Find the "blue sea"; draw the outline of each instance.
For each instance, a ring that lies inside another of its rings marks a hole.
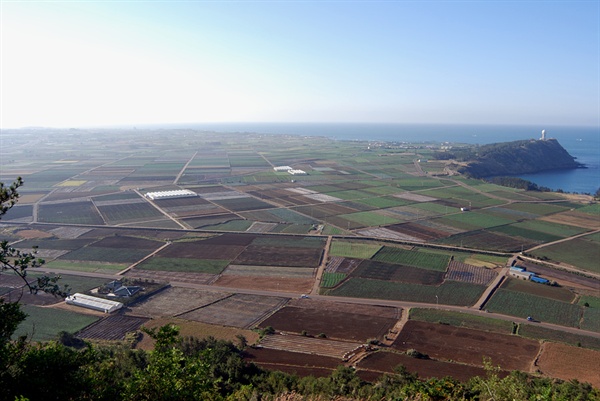
[[[555,138],[579,162],[588,168],[563,171],[554,171],[520,176],[541,186],[545,186],[555,190],[561,189],[566,192],[583,193],[594,193],[600,186],[600,127],[490,125],[447,125],[411,124],[340,123],[224,123],[222,124],[200,124],[186,125],[186,127],[221,132],[248,132],[270,134],[283,134],[309,136],[322,136],[340,140],[366,140],[416,142],[447,142],[477,144],[483,144],[535,138],[540,138],[542,129],[546,129],[546,138]]]

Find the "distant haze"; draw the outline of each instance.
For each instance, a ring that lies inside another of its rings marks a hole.
[[[223,122],[351,122],[457,124],[600,125],[599,73],[600,2],[592,1],[463,2],[459,1],[397,2],[266,2],[262,1],[206,2],[17,2],[1,1],[1,128],[32,126],[62,127]]]

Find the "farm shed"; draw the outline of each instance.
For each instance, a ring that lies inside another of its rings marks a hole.
[[[525,272],[526,270],[526,269],[522,267],[518,266],[512,266],[510,269],[511,273],[512,271]]]
[[[68,296],[66,299],[66,303],[72,305],[78,306],[94,310],[101,311],[105,313],[111,313],[118,310],[123,307],[123,304],[119,302],[107,300],[102,298],[95,297],[79,293]]]
[[[534,277],[534,273],[533,273],[525,271],[512,270],[511,268],[510,273],[510,275],[514,277],[519,278],[526,280],[530,280],[533,275]]]
[[[533,275],[530,278],[531,281],[534,282],[544,284],[548,284],[549,282],[549,280],[544,278]]]
[[[293,169],[289,166],[276,166],[275,168],[274,166],[274,171],[279,172],[286,172]]]
[[[152,200],[167,199],[179,198],[190,197],[194,197],[199,195],[191,190],[172,190],[170,191],[165,191],[149,192],[145,194],[145,198],[146,197]]]
[[[288,170],[288,173],[292,175],[307,175],[307,173],[305,171],[297,169],[290,169],[292,170]]]

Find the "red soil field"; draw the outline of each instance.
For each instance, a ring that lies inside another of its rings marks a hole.
[[[368,316],[376,316],[382,318],[387,318],[397,320],[401,319],[402,309],[394,307],[370,305],[345,303],[323,300],[316,300],[309,298],[296,298],[289,301],[288,306],[300,308],[320,309]]]
[[[328,338],[361,341],[365,341],[370,338],[376,338],[381,339],[396,323],[397,319],[374,316],[361,315],[330,310],[320,309],[299,308],[286,306],[262,322],[261,327],[271,326],[277,330],[298,333],[305,331],[315,336],[323,332]]]
[[[97,321],[88,326],[77,333],[76,336],[80,338],[103,340],[123,340],[128,332],[132,332],[137,330],[149,319],[141,317],[127,316],[120,314],[116,314]]]
[[[460,381],[466,381],[475,376],[485,376],[486,372],[483,368],[455,363],[415,358],[402,354],[381,351],[369,355],[358,364],[359,376],[364,377],[362,372],[369,371],[376,374],[367,375],[373,380],[384,373],[393,373],[394,368],[400,365],[404,366],[409,372],[418,374],[419,378],[441,378],[446,376],[450,376]]]
[[[300,353],[263,348],[248,348],[245,352],[245,359],[252,362],[271,363],[309,367],[317,367],[334,369],[342,363],[340,359],[316,355]]]
[[[205,284],[209,284],[214,281],[216,276],[212,274],[204,273],[175,272],[169,271],[155,271],[139,269],[134,268],[128,271],[125,276],[154,282],[163,283],[177,282],[182,283]]]
[[[120,249],[126,248],[135,249],[145,249],[152,250],[157,249],[164,244],[162,242],[139,238],[118,235],[114,235],[116,236],[107,237],[93,244],[94,247],[100,247]]]
[[[308,279],[289,278],[277,277],[254,277],[234,275],[225,275],[220,276],[213,284],[217,286],[236,288],[246,288],[250,289],[289,292],[299,294],[309,292],[312,288],[314,281],[312,278]]]
[[[217,245],[240,246],[249,246],[256,237],[256,235],[250,234],[242,234],[228,233],[225,234],[214,236],[205,240],[202,242],[206,244]]]
[[[166,199],[162,199],[154,200],[154,203],[162,208],[168,208],[185,206],[200,205],[210,204],[209,202],[202,198],[198,196],[183,198]]]
[[[405,223],[401,224],[396,224],[385,227],[394,231],[398,232],[412,236],[425,240],[433,240],[451,235],[450,233],[430,227],[423,226],[416,223]]]
[[[322,249],[299,248],[285,247],[255,246],[250,245],[231,263],[238,264],[272,266],[305,267],[316,267],[319,265],[323,251]]]
[[[565,380],[577,380],[581,382],[587,382],[591,384],[596,388],[600,388],[600,365],[598,361],[600,360],[600,351],[576,347],[558,343],[545,343],[542,348],[542,352],[536,364],[544,375]]]
[[[462,328],[436,323],[419,322],[410,320],[406,323],[392,346],[398,350],[405,351],[409,349],[415,349],[435,359],[457,361],[463,363],[482,366],[484,358],[490,358],[493,365],[498,366],[505,370],[517,370],[529,372],[541,346],[537,341],[510,335],[506,335],[471,329]]]
[[[211,244],[204,241],[195,241],[193,242],[175,242],[160,251],[156,256],[166,258],[184,258],[199,259],[222,260],[233,260],[246,248],[243,246],[239,246],[217,245]]]

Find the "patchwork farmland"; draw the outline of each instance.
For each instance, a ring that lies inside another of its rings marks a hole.
[[[139,298],[122,300],[126,306],[112,316],[71,306],[46,294],[28,295],[19,280],[0,275],[0,296],[24,302],[30,316],[18,333],[35,332],[34,340],[50,340],[65,329],[88,341],[120,341],[142,328],[173,322],[185,328],[187,335],[214,335],[230,339],[241,332],[250,339],[246,359],[268,369],[325,376],[341,364],[355,367],[361,379],[372,380],[401,364],[424,378],[450,375],[462,380],[484,374],[483,355],[505,374],[512,370],[567,380],[573,379],[555,362],[561,358],[584,380],[594,379],[571,363],[579,353],[565,344],[596,352],[600,347],[600,282],[598,274],[598,206],[589,198],[578,199],[561,194],[519,190],[445,174],[446,162],[436,161],[425,167],[431,174],[419,175],[414,160],[431,157],[439,145],[405,144],[406,148],[356,141],[332,141],[322,138],[286,137],[286,141],[254,134],[195,133],[184,138],[174,131],[172,137],[148,131],[155,144],[141,150],[122,146],[125,140],[135,143],[137,133],[125,131],[99,151],[94,138],[81,137],[80,155],[72,160],[66,142],[50,141],[38,159],[16,149],[13,164],[2,164],[1,180],[6,183],[21,175],[25,181],[19,201],[0,221],[1,236],[23,253],[37,247],[37,256],[46,260],[40,271],[60,275],[73,291],[103,296],[101,289],[115,279],[142,287]],[[521,265],[556,285],[543,285],[507,277],[509,263]],[[188,190],[191,196],[150,199],[145,193]],[[272,169],[286,164],[307,174],[293,175]],[[417,359],[408,354],[411,348],[430,357]],[[151,346],[145,337],[140,347]]]

